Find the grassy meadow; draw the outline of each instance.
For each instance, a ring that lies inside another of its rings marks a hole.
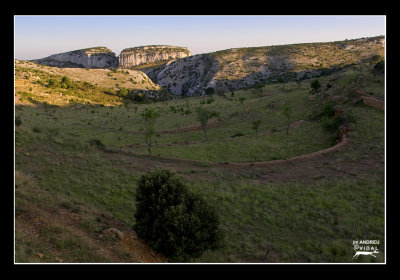
[[[48,103],[43,95],[36,94],[45,89],[51,97],[52,90],[34,83],[32,96],[21,96],[26,102],[15,105],[15,117],[22,121],[15,129],[15,215],[29,215],[31,203],[43,209],[66,209],[81,216],[80,226],[94,236],[101,234],[101,213],[106,213],[129,228],[134,226],[135,196],[139,176],[158,167],[171,169],[180,174],[193,191],[199,194],[218,210],[225,238],[223,247],[214,251],[207,251],[199,258],[190,261],[205,263],[257,263],[261,262],[292,263],[321,263],[384,262],[385,223],[384,154],[385,141],[384,112],[344,97],[352,96],[354,88],[360,88],[378,97],[384,97],[384,84],[373,79],[370,65],[365,65],[319,78],[325,92],[328,82],[335,85],[330,96],[316,95],[310,99],[310,83],[315,79],[305,80],[299,83],[271,84],[258,89],[247,89],[201,97],[193,97],[148,103],[131,102],[123,103],[120,97],[104,93],[104,89],[98,86],[85,84],[86,88],[78,88],[82,101],[61,106]],[[21,226],[16,227],[16,262],[55,262],[57,258],[69,262],[109,262],[110,258],[93,249],[94,245],[67,228],[55,225],[49,225],[40,229],[37,237],[26,234]],[[354,115],[355,121],[349,135],[350,143],[342,149],[311,161],[256,168],[251,166],[236,169],[227,163],[251,163],[289,158],[318,151],[336,145],[334,135],[325,131],[321,121],[313,118],[333,96],[342,97],[339,108]],[[146,150],[142,113],[151,109],[161,113],[156,123],[151,157]],[[376,258],[365,256],[355,259],[352,241],[362,239],[380,240],[379,253]],[[210,120],[207,131],[208,141],[204,140],[204,134],[196,115],[196,108],[202,105],[221,114]],[[252,126],[252,121],[261,120],[258,136]],[[283,114],[285,106],[291,108],[290,119]],[[92,96],[99,105],[86,105]],[[164,157],[201,161],[192,163]],[[117,240],[109,240],[104,244],[111,244]],[[287,133],[286,126],[292,124]]]

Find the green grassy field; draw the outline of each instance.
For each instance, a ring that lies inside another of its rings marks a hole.
[[[135,196],[139,175],[156,168],[169,168],[181,175],[193,191],[201,195],[218,210],[225,239],[224,247],[215,251],[208,251],[192,262],[212,263],[273,262],[384,262],[384,143],[384,112],[361,104],[343,103],[339,107],[355,116],[354,130],[349,134],[351,143],[343,149],[310,162],[259,168],[250,167],[234,169],[216,164],[230,162],[250,162],[284,159],[325,149],[335,144],[331,134],[325,132],[320,122],[308,117],[322,108],[323,98],[310,99],[309,86],[312,80],[305,80],[300,84],[293,83],[268,85],[258,91],[250,89],[203,97],[197,97],[145,104],[87,107],[74,105],[63,107],[37,104],[32,106],[19,105],[14,108],[22,123],[15,132],[15,171],[28,178],[29,183],[16,182],[16,211],[24,212],[28,201],[44,207],[54,207],[63,201],[73,209],[85,206],[108,213],[129,227],[134,226]],[[48,243],[42,244],[24,239],[18,230],[16,234],[16,262],[33,261],[33,250],[23,250],[35,246],[53,246],[75,261],[101,262],[106,260],[90,253],[90,247],[72,233],[54,226],[44,230],[40,238]],[[162,114],[156,123],[152,158],[147,155],[141,113],[151,108]],[[352,240],[375,239],[382,241],[376,258],[365,256],[355,260]],[[199,106],[205,106],[220,113],[219,118],[211,119],[206,143],[194,110]],[[340,73],[338,86],[354,86],[360,73],[367,82],[372,74],[363,68]],[[210,163],[187,163],[162,159],[156,156],[200,160]],[[384,96],[382,83],[371,82],[363,85],[373,88],[377,95]],[[262,120],[258,138],[251,126],[253,120]],[[282,113],[285,106],[290,106],[293,112],[289,121]],[[299,125],[289,129],[288,136],[285,129],[288,122],[293,123],[301,121]],[[333,75],[319,78],[323,85],[332,80]],[[87,220],[88,227],[95,232],[94,218]],[[35,193],[28,189],[29,184],[35,185]],[[135,152],[137,156],[128,155],[124,152]],[[303,175],[287,176],[301,171]]]

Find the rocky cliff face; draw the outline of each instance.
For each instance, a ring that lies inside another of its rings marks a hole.
[[[191,52],[187,48],[181,47],[170,46],[162,45],[155,45],[153,46],[146,46],[131,48],[129,48],[122,50],[120,56],[118,57],[119,63],[119,67],[123,68],[127,68],[145,64],[176,59],[191,56]]]
[[[155,45],[151,46],[146,46],[124,49],[118,58],[115,53],[105,47],[100,47],[90,48],[52,55],[48,57],[31,61],[49,66],[58,67],[98,68],[114,68],[118,67],[122,68],[126,68],[163,61],[166,61],[191,56],[191,53],[188,48],[163,45]]]
[[[64,53],[56,54],[50,56],[42,59],[34,60],[35,62],[49,66],[60,67],[98,68],[112,68],[118,66],[118,62],[117,58],[113,52],[107,48],[103,47],[97,47],[95,48],[91,48],[78,50]]]
[[[384,56],[384,36],[326,43],[318,43],[298,44],[264,47],[230,49],[206,54],[192,56],[172,61],[160,67],[144,71],[153,81],[174,94],[191,96],[204,94],[208,87],[214,88],[215,92],[225,92],[254,86],[256,84],[264,84],[276,82],[300,80],[306,78],[317,77],[340,69],[346,66],[370,60],[377,56]]]
[[[196,55],[169,62],[159,68],[153,69],[148,71],[144,71],[148,76],[148,77],[168,91],[178,95],[183,95],[187,96],[198,95],[208,87],[215,87],[215,82],[214,78],[220,69],[220,66],[212,55],[205,54]]]

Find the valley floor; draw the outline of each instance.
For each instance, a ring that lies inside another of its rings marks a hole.
[[[164,257],[148,248],[133,232],[137,180],[147,171],[164,168],[177,172],[194,192],[205,198],[219,212],[222,230],[225,234],[224,247],[214,251],[207,251],[199,258],[190,261],[194,263],[356,263],[385,262],[385,115],[383,111],[352,100],[339,104],[341,109],[355,116],[354,126],[347,134],[348,143],[333,151],[307,158],[292,160],[285,159],[315,152],[334,146],[336,142],[329,133],[325,133],[320,122],[309,117],[322,107],[323,95],[310,98],[307,86],[311,82],[306,80],[302,84],[268,85],[258,92],[245,90],[214,97],[207,106],[222,113],[219,119],[211,120],[208,133],[209,141],[205,141],[194,112],[194,108],[210,97],[177,100],[148,104],[133,104],[126,106],[77,106],[61,107],[36,104],[32,106],[16,106],[16,114],[22,121],[15,131],[15,263],[41,262],[138,263],[167,262]],[[154,109],[162,113],[157,123],[152,156],[148,155],[144,145],[143,125],[140,114],[148,109]],[[380,240],[378,257],[363,256],[354,260],[353,240]],[[365,70],[362,82],[357,72],[343,72],[341,81],[349,90],[369,80]],[[333,95],[338,99],[348,97],[358,99],[353,90],[346,92],[338,86]],[[292,106],[289,134],[284,129],[288,121],[282,113],[284,106]],[[258,137],[251,127],[251,122],[258,119],[263,120]],[[320,79],[325,85],[332,77],[324,77]],[[380,92],[374,82],[374,92]]]

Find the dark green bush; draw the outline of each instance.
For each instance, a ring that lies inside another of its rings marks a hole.
[[[52,78],[48,80],[48,86],[53,88],[57,88],[61,86],[60,82],[57,80]]]
[[[20,116],[15,116],[15,126],[20,126],[22,124],[22,120],[21,120]]]
[[[105,145],[100,141],[102,140],[96,139],[90,139],[89,142],[90,145],[93,146],[94,146],[100,149],[105,149]]]
[[[36,133],[41,133],[41,131],[42,131],[40,127],[35,126],[35,127],[32,128],[32,131]]]
[[[311,120],[322,120],[322,118],[331,118],[334,116],[335,112],[335,105],[332,103],[328,103],[324,105],[321,111],[315,111],[308,116],[308,119]]]
[[[328,117],[330,116],[325,116],[321,119],[323,128],[326,131],[332,133],[337,132],[340,126],[343,125],[349,125],[353,123],[356,121],[352,113],[350,112],[345,113],[347,114],[341,114],[334,116]]]
[[[230,137],[232,138],[237,137],[244,136],[244,134],[240,132],[236,133],[235,134]]]
[[[318,91],[321,87],[321,82],[320,84],[319,80],[315,79],[310,85],[314,92],[318,92]]]
[[[118,92],[119,94],[123,96],[127,96],[129,94],[129,90],[126,88],[121,88]]]
[[[211,95],[215,93],[215,89],[211,87],[208,87],[205,92],[206,95]]]
[[[199,196],[190,192],[179,176],[168,170],[159,170],[142,175],[139,181],[136,196],[136,205],[137,209],[135,215],[136,222],[134,229],[139,237],[147,241],[150,247],[162,253],[167,257],[169,261],[187,261],[191,258],[200,257],[205,250],[217,248],[221,244],[222,238],[222,234],[219,228],[219,219],[216,211],[212,208]]]
[[[61,80],[61,87],[63,88],[72,89],[76,89],[77,87],[70,79],[69,77],[65,76],[63,76]]]

